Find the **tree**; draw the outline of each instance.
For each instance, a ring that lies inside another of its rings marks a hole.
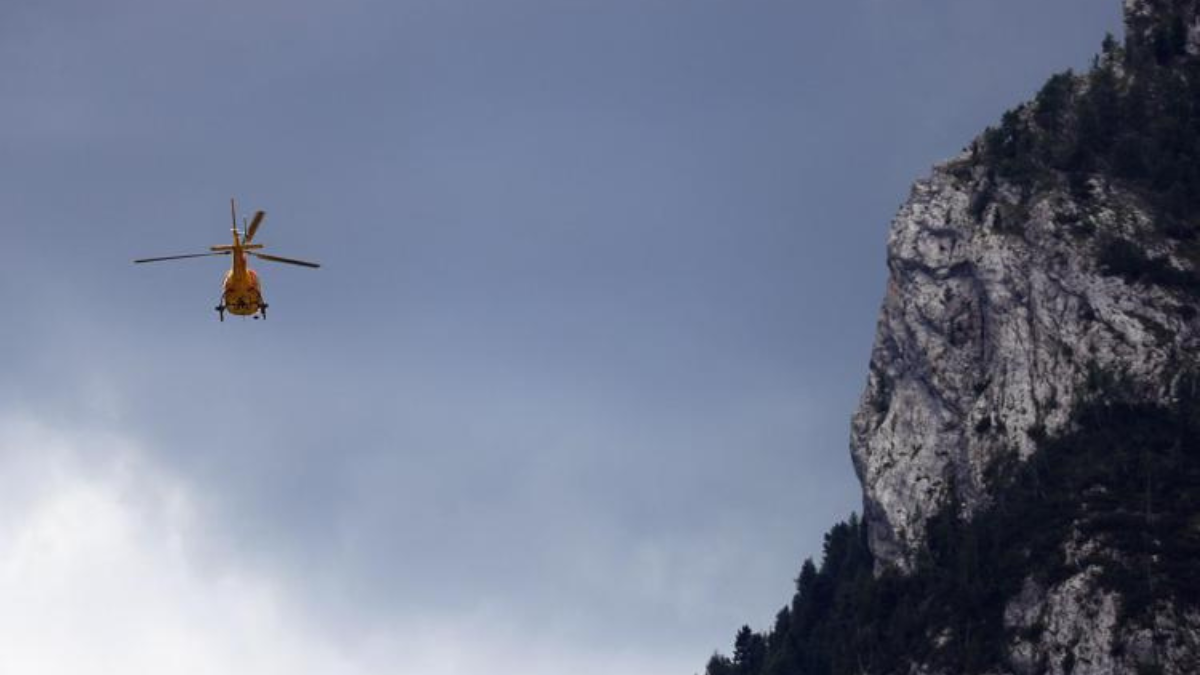
[[[757,675],[761,670],[764,664],[766,655],[766,642],[763,636],[754,632],[747,626],[742,626],[735,639],[733,664],[737,675]]]
[[[736,671],[732,662],[728,657],[714,652],[706,667],[706,675],[736,675]]]
[[[1066,121],[1066,116],[1070,109],[1071,98],[1074,90],[1074,73],[1070,70],[1051,76],[1035,98],[1034,117],[1038,125],[1047,133],[1056,134],[1063,130]]]

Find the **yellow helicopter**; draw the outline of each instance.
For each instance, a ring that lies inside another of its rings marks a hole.
[[[247,256],[253,256],[263,260],[315,268],[320,267],[317,263],[271,255],[260,252],[264,245],[252,243],[255,235],[265,217],[265,211],[257,210],[248,224],[243,218],[243,230],[240,234],[237,226],[235,200],[231,199],[232,245],[212,246],[210,252],[139,259],[133,263],[143,263],[201,257],[232,255],[232,267],[224,278],[221,303],[215,308],[222,322],[226,311],[236,315],[265,319],[268,306],[263,299],[258,274],[247,265]]]

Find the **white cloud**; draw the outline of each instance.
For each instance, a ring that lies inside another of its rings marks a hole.
[[[186,484],[157,467],[130,441],[107,433],[57,430],[24,415],[0,415],[0,672],[10,675],[73,675],[81,673],[204,675],[364,675],[378,673],[446,674],[509,673],[528,675],[690,672],[703,655],[646,655],[562,638],[553,627],[526,627],[506,619],[504,608],[483,608],[466,615],[443,615],[417,608],[401,608],[385,621],[366,627],[333,626],[304,602],[303,589],[281,584],[268,572],[251,568],[207,540],[219,524],[206,521],[204,506]]]
[[[308,635],[290,619],[277,589],[265,578],[220,565],[204,566],[195,508],[184,486],[152,468],[127,441],[101,434],[71,437],[26,419],[6,417],[0,425],[0,672],[16,674],[121,673],[225,674],[230,673],[359,673],[351,659]]]

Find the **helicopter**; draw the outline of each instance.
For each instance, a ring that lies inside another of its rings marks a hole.
[[[243,217],[243,229],[240,233],[237,226],[236,202],[231,198],[232,245],[210,246],[210,252],[147,258],[134,260],[135,264],[192,258],[232,255],[232,268],[225,274],[220,304],[215,307],[221,321],[224,321],[226,311],[235,315],[266,319],[267,304],[263,299],[258,274],[247,265],[247,256],[253,256],[262,260],[289,264],[312,268],[320,268],[317,263],[271,255],[261,252],[264,244],[252,242],[265,217],[265,211],[258,209],[248,223]]]

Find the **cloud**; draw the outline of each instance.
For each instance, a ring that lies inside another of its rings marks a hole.
[[[236,554],[212,543],[221,539],[192,488],[159,468],[131,440],[101,431],[68,431],[52,428],[27,415],[0,415],[0,637],[0,672],[16,674],[138,673],[289,675],[403,673],[439,674],[478,673],[658,673],[678,670],[681,658],[696,660],[692,654],[644,656],[598,644],[582,647],[545,627],[540,629],[507,620],[502,607],[479,607],[464,613],[400,612],[384,621],[352,633],[325,621],[295,586],[279,583],[269,571],[244,564]]]
[[[27,419],[8,416],[0,429],[0,618],[0,671],[7,673],[181,673],[366,673],[333,646],[316,640],[290,618],[287,603],[269,579],[206,559],[196,505],[184,486],[149,465],[134,446],[117,436],[68,436]]]

